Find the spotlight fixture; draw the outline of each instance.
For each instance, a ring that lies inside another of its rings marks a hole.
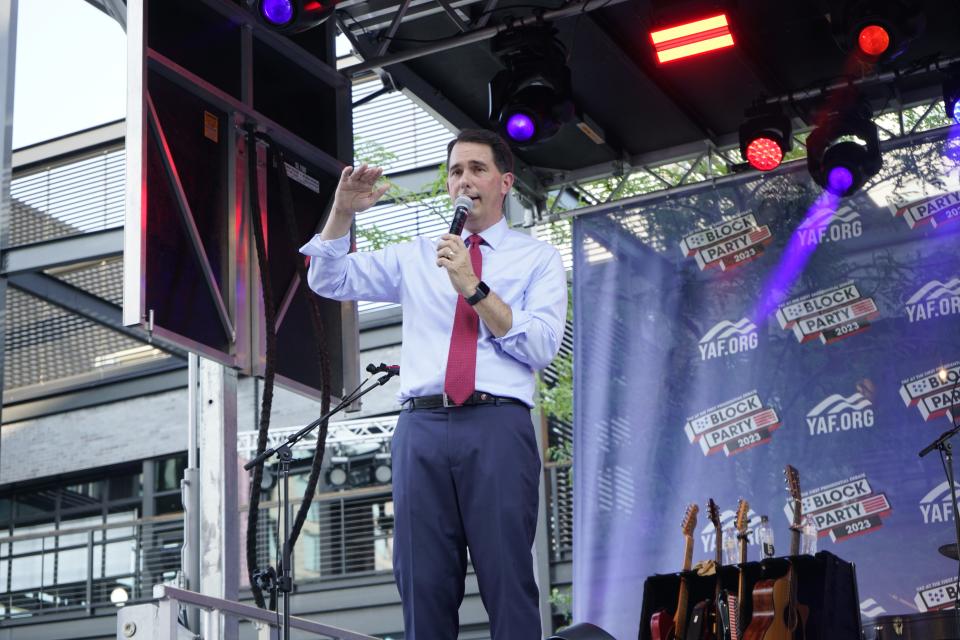
[[[339,455],[335,455],[330,457],[331,467],[327,473],[327,481],[329,485],[338,488],[343,487],[347,482],[349,475],[349,459],[345,456]]]
[[[845,197],[859,190],[867,180],[878,173],[882,165],[877,126],[871,121],[869,106],[860,105],[851,110],[827,114],[824,122],[813,130],[807,139],[807,161],[810,175],[819,185],[836,196]]]
[[[755,169],[762,171],[769,171],[778,167],[786,154],[793,148],[792,123],[777,105],[766,105],[760,102],[746,112],[747,120],[740,126],[739,137],[741,156]]]
[[[333,9],[340,0],[329,0],[325,2],[319,2],[315,0],[247,0],[256,5],[256,13],[264,24],[273,30],[285,33],[298,33],[319,25],[333,14]]]
[[[918,0],[864,0],[850,1],[833,0],[829,15],[833,28],[834,38],[843,50],[852,52],[867,62],[878,62],[890,60],[900,55],[925,28],[925,16]]]
[[[389,484],[392,478],[391,455],[389,452],[377,452],[374,457],[374,467],[373,474],[376,482],[382,484]]]
[[[498,56],[506,68],[496,74],[489,84],[489,120],[514,144],[520,146],[532,145],[555,135],[565,123],[574,118],[575,110],[571,95],[570,71],[565,62],[566,55],[563,45],[556,39],[555,30],[547,23],[508,30],[495,37],[491,44],[492,52]]]
[[[955,64],[947,70],[943,83],[944,106],[947,116],[952,119],[955,123],[960,124],[960,64]]]

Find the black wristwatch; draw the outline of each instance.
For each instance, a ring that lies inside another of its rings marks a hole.
[[[482,300],[487,297],[490,291],[489,287],[481,280],[477,285],[475,293],[471,297],[466,298],[466,302],[471,305],[475,305]]]

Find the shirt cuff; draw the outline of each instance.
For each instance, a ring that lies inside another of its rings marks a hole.
[[[300,248],[299,252],[304,255],[329,258],[335,258],[344,256],[349,253],[350,245],[350,232],[341,237],[333,240],[323,240],[319,234],[315,235],[311,240]]]
[[[528,325],[532,318],[532,314],[525,310],[521,309],[516,309],[511,307],[512,317],[512,325],[506,334],[500,337],[494,337],[493,341],[499,345],[510,341],[518,336],[526,334]]]

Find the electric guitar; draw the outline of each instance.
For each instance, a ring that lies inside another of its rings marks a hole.
[[[740,607],[744,597],[745,581],[743,567],[746,562],[748,538],[747,530],[749,505],[745,499],[741,498],[738,502],[735,525],[739,544],[739,555],[740,571],[738,589],[735,595],[726,590],[722,591],[717,602],[717,606],[719,618],[719,637],[723,640],[739,640]]]
[[[652,640],[685,640],[686,612],[688,604],[688,589],[685,577],[681,575],[677,606],[673,617],[664,609],[655,612],[650,618],[650,628]],[[689,571],[692,565],[693,547],[693,534],[696,527],[699,508],[697,504],[693,503],[688,506],[681,524],[681,528],[685,539],[683,572]]]
[[[722,531],[719,510],[715,502],[710,498],[707,506],[708,516],[715,529],[716,535],[716,552],[715,557],[716,583],[714,596],[699,602],[695,605],[691,614],[688,632],[688,640],[718,640],[718,621],[717,606],[721,593],[722,541]]]

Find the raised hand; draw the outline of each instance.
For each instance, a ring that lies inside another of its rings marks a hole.
[[[352,218],[356,213],[367,209],[373,205],[382,197],[389,187],[389,183],[377,187],[376,183],[383,173],[382,168],[369,166],[365,163],[357,167],[348,166],[343,170],[336,190],[334,202],[334,211],[337,215]]]

